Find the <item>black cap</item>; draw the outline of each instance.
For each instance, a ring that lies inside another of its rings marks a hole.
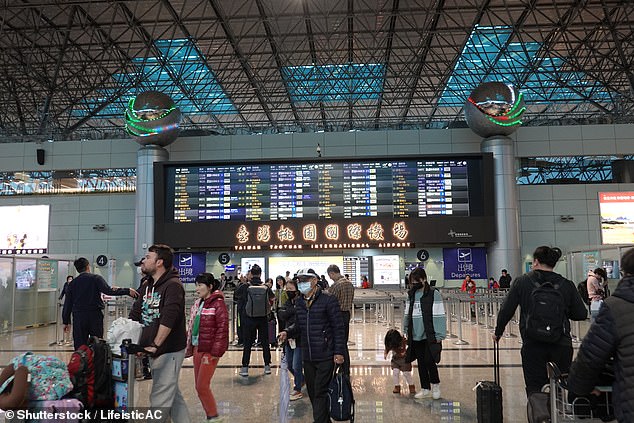
[[[145,258],[146,257],[143,257],[137,261],[136,260],[133,264],[137,267],[141,266],[141,265],[143,262]]]

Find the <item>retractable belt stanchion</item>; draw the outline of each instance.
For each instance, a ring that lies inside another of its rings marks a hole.
[[[459,324],[458,329],[458,338],[454,343],[454,345],[466,345],[470,344],[467,341],[463,340],[462,333],[462,316],[460,316],[458,320]],[[458,297],[458,298],[462,306],[460,307],[461,311],[464,310],[464,304],[468,305],[467,306],[467,310],[469,310],[469,300],[468,300],[464,302],[461,300],[463,300],[462,296]]]
[[[60,339],[60,329],[62,318],[61,320],[62,308],[62,304],[58,304],[57,307],[57,313],[55,333],[55,341],[49,343],[49,346],[58,345],[63,345],[64,339],[63,340],[64,335],[63,328],[62,331],[62,339]]]
[[[446,315],[447,321],[447,333],[446,338],[456,338],[456,336],[453,332],[452,326],[453,314],[455,311],[455,303],[452,298],[450,293],[443,295],[443,300],[445,304]]]

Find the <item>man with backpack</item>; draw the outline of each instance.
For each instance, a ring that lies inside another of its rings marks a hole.
[[[135,301],[129,315],[130,319],[140,322],[143,326],[139,343],[151,360],[153,382],[150,397],[150,405],[152,409],[167,410],[158,421],[163,422],[171,418],[175,422],[190,423],[187,405],[179,389],[178,382],[186,350],[185,301],[185,292],[177,270],[173,266],[174,253],[171,247],[163,244],[155,244],[150,247],[141,264],[141,270],[147,277],[147,282],[142,285],[139,298]]]
[[[249,271],[250,277],[249,285],[244,288],[244,321],[242,321],[244,341],[242,360],[242,367],[239,374],[244,377],[248,377],[248,369],[250,361],[251,351],[256,338],[256,331],[263,350],[264,370],[264,374],[270,374],[271,370],[270,366],[271,360],[270,343],[268,335],[268,317],[271,312],[271,307],[275,299],[275,295],[271,289],[261,281],[261,275],[262,271],[259,265],[254,264]]]
[[[556,363],[562,372],[568,372],[572,360],[573,352],[570,330],[570,320],[585,320],[587,316],[587,309],[577,291],[575,284],[552,270],[561,256],[561,251],[557,248],[542,246],[537,248],[533,254],[532,271],[515,279],[512,284],[505,298],[498,314],[497,325],[493,336],[495,343],[499,341],[507,324],[515,314],[516,307],[520,306],[520,331],[522,339],[521,357],[527,395],[540,391],[549,380],[547,375],[546,364],[551,361]]]

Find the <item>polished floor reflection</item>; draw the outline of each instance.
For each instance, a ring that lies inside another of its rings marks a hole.
[[[425,399],[421,400],[408,396],[403,382],[403,394],[394,394],[389,360],[383,360],[383,337],[388,328],[388,323],[372,321],[372,314],[368,312],[368,322],[361,322],[361,311],[357,310],[357,320],[351,325],[350,352],[352,363],[352,379],[356,400],[356,421],[364,423],[368,422],[399,423],[416,421],[435,422],[459,421],[464,422],[476,422],[476,408],[474,387],[479,380],[492,380],[493,347],[490,330],[482,323],[463,322],[462,327],[462,345],[456,345],[457,337],[445,340],[441,361],[439,365],[442,395],[440,400]],[[239,377],[241,350],[233,346],[221,360],[212,382],[212,389],[217,400],[219,412],[226,422],[268,422],[279,421],[280,350],[273,352],[273,371],[271,375],[264,375],[261,350],[255,349],[252,354],[251,366],[248,378]],[[514,336],[501,340],[501,374],[504,402],[504,415],[507,422],[526,422],[526,399],[520,360],[520,341]],[[68,362],[73,347],[55,345],[49,348],[49,343],[55,341],[55,326],[24,330],[0,336],[0,362],[5,363],[22,351],[53,354]],[[193,422],[203,421],[205,416],[194,389],[192,360],[186,359],[181,373],[180,387],[189,405]],[[311,407],[307,395],[302,399],[289,403],[290,422],[311,422]],[[141,381],[136,384],[137,407],[147,405],[151,381]],[[414,379],[417,389],[421,389],[415,368]],[[581,323],[580,333],[585,333],[588,323]],[[511,326],[514,334],[518,333],[516,324]],[[453,321],[453,332],[457,333],[457,324]]]

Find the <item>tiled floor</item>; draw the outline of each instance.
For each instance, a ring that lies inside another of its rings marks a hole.
[[[476,422],[476,411],[474,387],[479,380],[492,380],[493,346],[490,331],[481,324],[463,323],[462,338],[469,344],[455,345],[456,338],[446,339],[440,366],[442,396],[440,400],[418,400],[408,396],[392,394],[392,381],[389,361],[383,360],[383,337],[388,328],[386,323],[356,322],[351,325],[351,338],[352,382],[355,389],[357,422],[368,423],[374,422],[399,423],[419,421],[432,422],[458,421],[463,422]],[[264,376],[261,350],[255,350],[252,354],[250,376],[244,379],[238,375],[242,352],[233,346],[221,359],[212,383],[212,388],[225,422],[270,422],[279,421],[280,350],[273,353],[273,374]],[[526,422],[526,399],[520,362],[520,344],[517,336],[501,340],[501,377],[504,400],[504,416],[506,422]],[[39,353],[55,354],[67,362],[72,351],[70,346],[48,346],[55,338],[55,326],[18,331],[11,334],[0,335],[0,362],[5,363],[18,353],[29,350]],[[178,382],[190,408],[192,422],[203,421],[204,413],[194,390],[192,360],[186,359]],[[311,422],[311,407],[307,395],[303,399],[289,403],[290,422]],[[151,381],[139,381],[136,386],[137,407],[147,405]],[[415,384],[420,389],[417,373],[414,368]],[[582,334],[587,329],[587,323],[581,323]],[[512,332],[518,334],[517,325],[512,325]],[[457,325],[454,321],[453,328],[457,333]],[[362,317],[358,309],[357,319]]]

